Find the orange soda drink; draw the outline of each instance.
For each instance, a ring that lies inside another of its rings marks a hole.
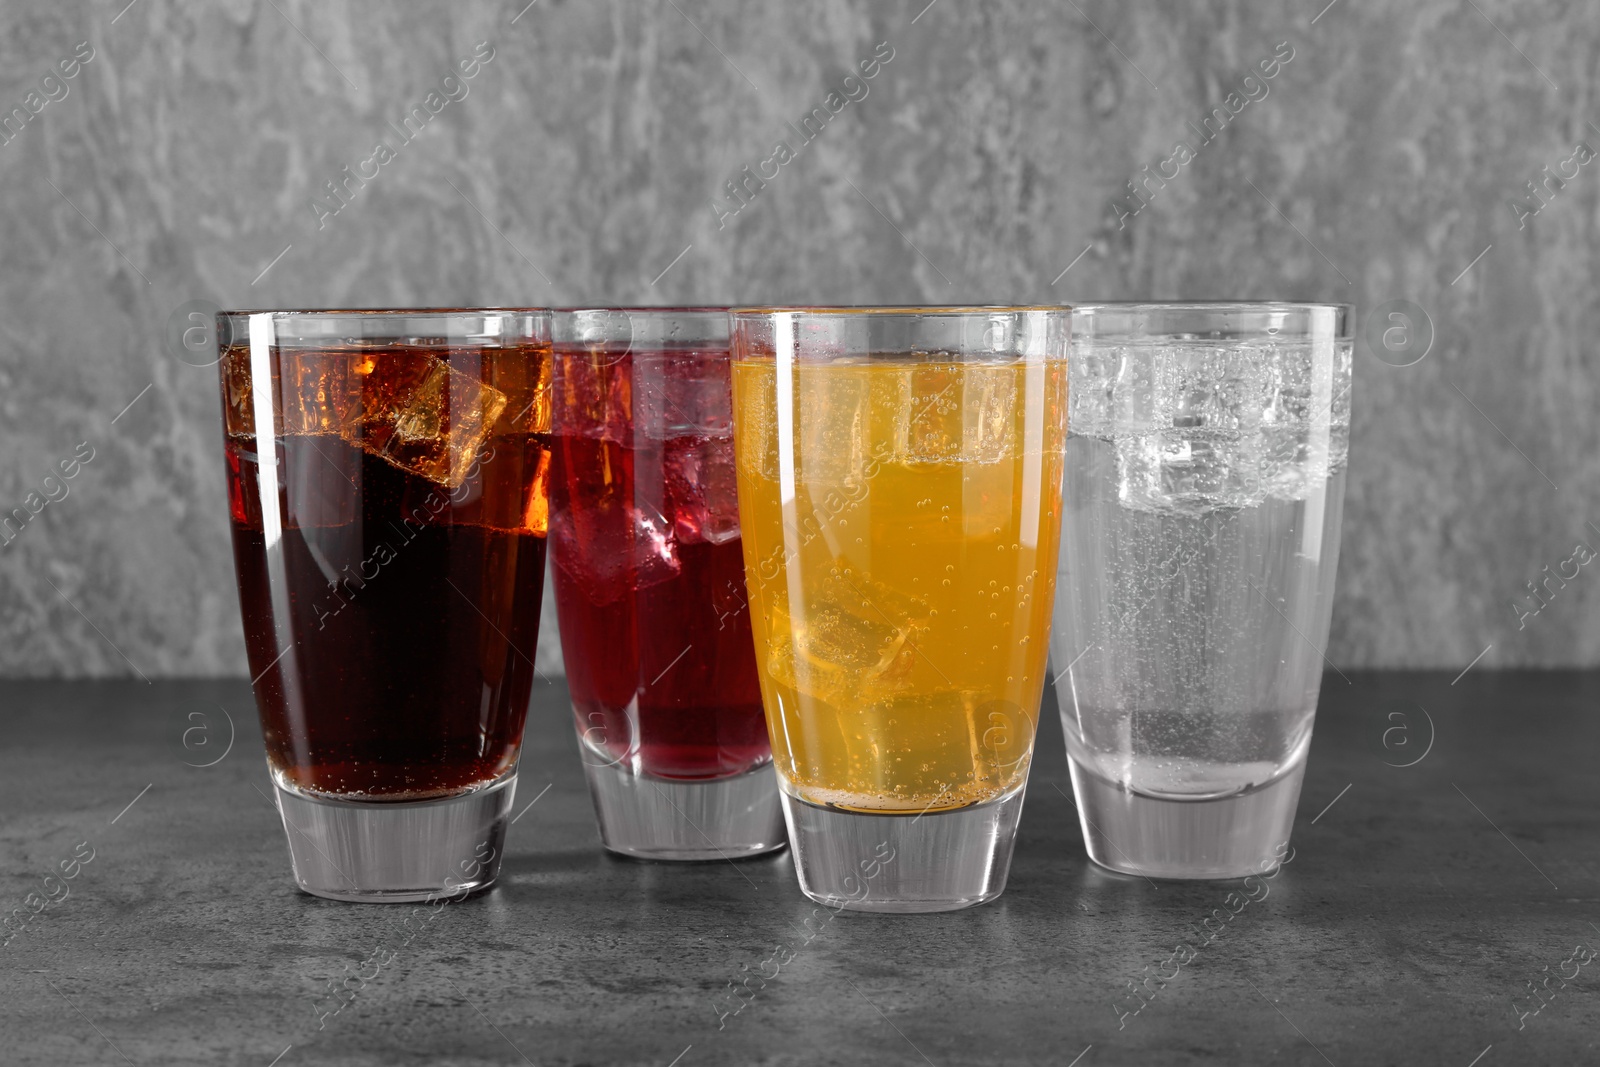
[[[980,810],[1021,806],[1046,672],[1059,538],[1068,381],[1062,326],[1060,359],[1050,345],[1053,310],[951,310],[913,309],[898,315],[933,317],[933,322],[854,322],[871,311],[773,312],[736,338],[733,371],[735,446],[747,586],[763,704],[804,888],[807,877],[805,824],[826,825],[847,814],[890,820],[884,828],[935,830],[939,816],[969,812],[974,825],[1016,823],[1010,812]],[[856,906],[886,910],[933,910],[979,902],[1003,888],[1004,870],[946,894],[924,877],[899,901],[887,872],[905,873],[935,857],[906,856],[907,839],[885,865],[880,841],[862,842],[876,887],[854,869],[854,882],[811,894],[829,902],[867,892]]]

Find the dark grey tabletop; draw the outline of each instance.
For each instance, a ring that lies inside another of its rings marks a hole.
[[[1109,874],[1086,861],[1069,794],[1059,723],[1048,703],[1009,886],[1000,901],[961,913],[913,917],[844,914],[800,932],[813,907],[798,891],[788,857],[673,866],[616,859],[599,849],[560,684],[539,694],[529,721],[517,809],[545,791],[512,828],[502,881],[491,894],[444,908],[404,947],[397,909],[317,900],[294,890],[247,686],[240,683],[0,683],[0,900],[30,916],[0,955],[0,1064],[78,1064],[675,1064],[1054,1064],[1443,1064],[1455,1067],[1600,1062],[1600,961],[1585,962],[1600,943],[1599,673],[1472,673],[1452,686],[1450,674],[1328,675],[1293,842],[1296,851],[1266,898],[1248,905],[1206,943],[1193,930],[1223,903],[1233,883],[1159,883]],[[735,1015],[722,995],[783,943],[795,957]],[[1203,947],[1155,994],[1129,991],[1185,940]],[[76,877],[49,885],[58,900],[35,915],[27,902],[64,859]],[[330,981],[352,992],[331,1000]]]

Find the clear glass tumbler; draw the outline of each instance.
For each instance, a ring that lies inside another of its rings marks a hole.
[[[352,901],[417,901],[473,892],[491,885],[498,872],[532,682],[545,553],[550,361],[549,312],[530,310],[418,310],[414,311],[225,312],[219,318],[225,446],[235,559],[247,650],[269,763],[298,885],[310,894]]]
[[[1031,757],[1045,673],[1060,520],[1070,308],[737,308],[733,313],[735,445],[750,613],[769,731],[801,889],[813,899],[837,908],[897,912],[949,911],[995,898],[1004,888]]]
[[[1352,354],[1348,306],[1316,303],[1096,304],[1075,309],[1061,563],[1052,649],[1072,777],[1089,856],[1104,867],[1154,878],[1227,878],[1254,873],[1276,862],[1294,819],[1325,661],[1347,464]]]
[[[752,855],[782,847],[785,839],[756,669],[746,598],[734,462],[727,312],[722,308],[566,309],[555,313],[551,568],[563,651],[580,747],[603,842],[612,851],[652,859],[700,860]]]

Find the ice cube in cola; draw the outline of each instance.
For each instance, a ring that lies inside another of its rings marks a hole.
[[[352,370],[364,386],[341,431],[345,439],[407,471],[452,488],[460,485],[489,429],[507,406],[507,396],[465,370],[458,370],[436,356],[421,352],[386,356],[385,373],[372,378],[378,362],[370,355],[358,357]]]

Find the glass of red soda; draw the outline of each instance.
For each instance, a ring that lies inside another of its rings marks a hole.
[[[559,309],[553,319],[554,344],[550,551],[561,642],[580,747],[604,845],[619,853],[650,859],[701,860],[760,854],[783,846],[785,837],[762,705],[746,598],[733,449],[730,359],[726,310],[719,308]]]

